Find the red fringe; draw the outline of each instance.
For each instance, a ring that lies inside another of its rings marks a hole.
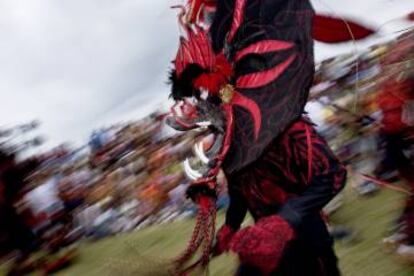
[[[213,198],[203,196],[198,199],[199,206],[199,210],[196,218],[196,222],[191,239],[190,240],[187,247],[181,255],[174,261],[176,269],[176,273],[179,275],[186,275],[200,265],[204,269],[206,268],[209,262],[212,251],[212,244],[215,233],[216,205]],[[201,249],[201,256],[193,263],[185,267],[185,266],[196,254],[199,249]]]

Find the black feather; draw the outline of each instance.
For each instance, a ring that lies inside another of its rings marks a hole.
[[[203,73],[206,72],[202,67],[196,64],[190,64],[183,71],[180,76],[177,76],[175,69],[171,70],[169,74],[169,82],[171,85],[171,91],[170,96],[175,100],[181,100],[186,97],[190,97],[194,96],[198,98],[200,95],[200,91],[193,86],[193,81]]]

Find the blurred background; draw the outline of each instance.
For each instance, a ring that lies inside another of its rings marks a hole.
[[[34,0],[19,1],[0,0],[0,153],[0,275],[96,275],[101,274],[138,275],[147,268],[160,270],[155,275],[163,275],[164,264],[184,248],[191,233],[197,208],[184,194],[189,181],[183,174],[182,160],[192,152],[193,142],[199,133],[183,133],[174,131],[164,124],[166,113],[171,102],[168,98],[167,71],[175,54],[179,36],[175,12],[168,8],[177,1],[108,0],[72,1]],[[317,42],[315,46],[316,66],[315,80],[306,109],[334,151],[348,167],[349,173],[346,189],[324,209],[329,216],[329,228],[336,241],[337,254],[344,275],[414,275],[414,128],[414,2],[410,0],[333,0],[329,1],[313,0],[316,12],[349,18],[373,29],[374,34],[363,40],[333,45]],[[211,275],[232,275],[237,261],[231,255],[215,258],[210,265]],[[221,176],[218,208],[224,211],[228,203],[225,178]],[[223,211],[219,212],[218,226],[223,219]]]

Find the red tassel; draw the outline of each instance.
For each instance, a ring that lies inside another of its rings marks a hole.
[[[210,260],[212,249],[212,243],[214,236],[215,230],[216,208],[214,199],[204,196],[199,196],[196,203],[199,205],[199,209],[196,220],[196,224],[191,239],[183,253],[176,259],[174,261],[176,273],[178,275],[186,275],[195,269],[196,267],[200,266],[205,270]],[[198,259],[188,266],[184,267],[196,254],[198,250],[201,250],[201,255]]]
[[[314,18],[313,27],[313,35],[314,39],[321,42],[330,43],[337,43],[346,42],[354,40],[358,40],[363,39],[375,33],[372,29],[350,20],[345,20],[329,16],[317,14]]]

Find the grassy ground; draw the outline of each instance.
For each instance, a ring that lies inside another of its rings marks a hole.
[[[111,275],[143,275],[142,271],[147,271],[149,275],[162,275],[165,270],[165,260],[177,253],[184,247],[192,229],[193,222],[189,220],[151,228],[120,236],[106,239],[95,243],[89,242],[81,246],[77,262],[69,268],[58,273],[59,276],[86,275],[96,276]],[[336,249],[343,275],[358,276],[396,275],[403,276],[414,275],[414,269],[403,263],[387,251],[381,243],[382,238],[386,235],[391,222],[397,215],[402,203],[400,194],[387,190],[385,190],[374,196],[366,198],[358,198],[350,191],[346,192],[344,206],[333,215],[333,222],[354,228],[358,233],[356,243],[336,243]],[[210,264],[210,275],[232,275],[237,262],[235,257],[227,255],[217,258]]]
[[[346,202],[342,208],[333,216],[333,221],[339,224],[343,224],[351,227],[357,231],[357,242],[353,244],[336,244],[336,250],[340,263],[341,270],[344,275],[356,276],[375,275],[394,275],[403,276],[414,275],[414,268],[404,263],[388,250],[384,246],[381,242],[384,237],[389,234],[392,220],[396,219],[402,207],[403,199],[400,193],[387,190],[383,190],[377,195],[367,198],[358,198],[349,191],[346,195]]]

